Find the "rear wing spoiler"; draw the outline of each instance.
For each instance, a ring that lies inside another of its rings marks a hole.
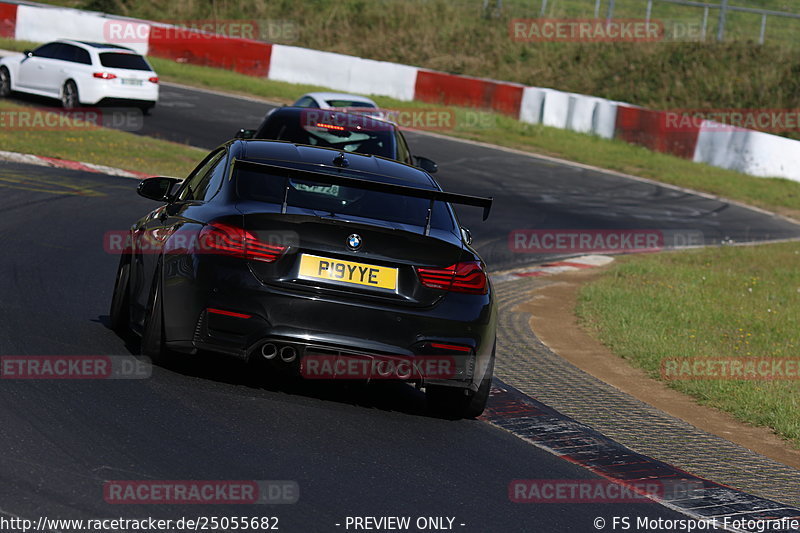
[[[377,182],[370,180],[346,176],[340,176],[323,173],[243,160],[235,159],[233,163],[234,169],[240,168],[277,176],[285,179],[283,201],[281,207],[281,214],[286,212],[289,187],[289,179],[298,179],[333,185],[339,185],[404,196],[426,199],[430,200],[425,223],[425,235],[429,234],[434,201],[440,201],[483,208],[483,221],[488,218],[493,201],[492,197],[480,197],[401,185]]]

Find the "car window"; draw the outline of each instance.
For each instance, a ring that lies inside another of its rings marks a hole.
[[[108,52],[99,54],[101,65],[105,67],[132,70],[147,71],[152,70],[150,66],[142,56],[135,54],[112,52]]]
[[[290,179],[287,197],[287,205],[324,212],[418,226],[424,226],[430,204],[429,200],[345,186],[327,184],[305,180]],[[237,194],[242,199],[278,204],[283,202],[285,179],[267,173],[240,169],[235,171],[234,177]],[[445,202],[435,201],[430,224],[432,228],[452,231],[455,227],[455,222]]]
[[[60,53],[60,43],[49,43],[36,48],[33,52],[34,56],[38,57],[47,58],[57,58]]]
[[[318,107],[314,99],[310,97],[304,97],[300,99],[294,104],[294,107]]]
[[[216,192],[221,182],[225,166],[225,150],[220,150],[211,156],[185,180],[183,187],[178,191],[177,198],[178,201],[206,201],[212,197]],[[212,182],[216,184],[216,188],[212,189]]]
[[[369,108],[373,109],[376,107],[370,103],[366,102],[347,100],[326,100],[327,104],[331,107],[338,108]]]
[[[396,160],[412,164],[412,161],[410,151],[404,137],[400,131],[396,130],[397,159]]]
[[[92,64],[89,52],[77,46],[66,44],[61,44],[57,55],[58,55],[57,59],[77,63],[90,65]]]
[[[396,149],[393,131],[394,127],[386,123],[376,121],[373,129],[368,130],[361,126],[362,121],[356,120],[346,126],[313,121],[304,125],[307,119],[295,116],[273,116],[268,117],[254,138],[288,141],[299,144],[339,149],[344,151],[385,157],[396,160]]]

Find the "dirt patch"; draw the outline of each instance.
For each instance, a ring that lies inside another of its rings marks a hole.
[[[604,269],[593,269],[560,274],[547,279],[552,283],[534,290],[530,301],[515,309],[531,313],[530,325],[537,337],[554,352],[591,375],[640,400],[687,422],[707,432],[726,439],[779,462],[800,469],[800,451],[793,448],[767,428],[750,426],[717,409],[700,405],[691,398],[667,387],[664,383],[652,379],[642,370],[633,367],[623,359],[613,353],[578,325],[575,313],[578,292],[581,285],[602,275]]]

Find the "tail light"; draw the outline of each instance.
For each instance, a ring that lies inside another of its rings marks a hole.
[[[476,261],[469,262],[460,262],[445,268],[429,268],[417,267],[416,269],[422,284],[427,287],[446,290],[453,292],[459,292],[475,294],[487,294],[487,279],[481,263]]]
[[[209,253],[227,255],[251,260],[271,263],[277,260],[286,250],[286,246],[268,244],[261,241],[254,235],[246,230],[232,225],[218,222],[214,222],[205,226],[200,232],[198,241],[201,253]]]
[[[148,78],[150,79],[147,80],[152,83],[157,84],[159,83],[159,78],[156,76]]]
[[[96,72],[92,74],[94,78],[110,80],[118,77],[115,74],[107,72]]]

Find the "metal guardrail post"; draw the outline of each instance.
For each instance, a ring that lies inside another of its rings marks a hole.
[[[615,4],[615,0],[609,0],[607,15],[607,22],[609,22],[613,19]]]
[[[601,5],[601,0],[595,0],[595,7],[594,14],[594,18],[597,19],[599,18],[600,9]]]
[[[721,0],[719,16],[718,22],[717,41],[721,43],[724,39],[724,34],[728,4],[728,0]]]
[[[543,17],[545,16],[547,7],[547,0],[542,0],[541,8],[540,12],[540,16]]]
[[[704,9],[702,27],[702,38],[704,42],[706,39],[708,22],[709,8],[708,6],[705,6]]]
[[[767,15],[763,14],[762,16],[761,25],[760,31],[759,44],[763,45],[765,41],[765,36],[767,19]]]
[[[648,0],[647,3],[646,11],[646,15],[645,20],[646,18],[646,24],[649,24],[651,16],[653,1],[654,0]]]

